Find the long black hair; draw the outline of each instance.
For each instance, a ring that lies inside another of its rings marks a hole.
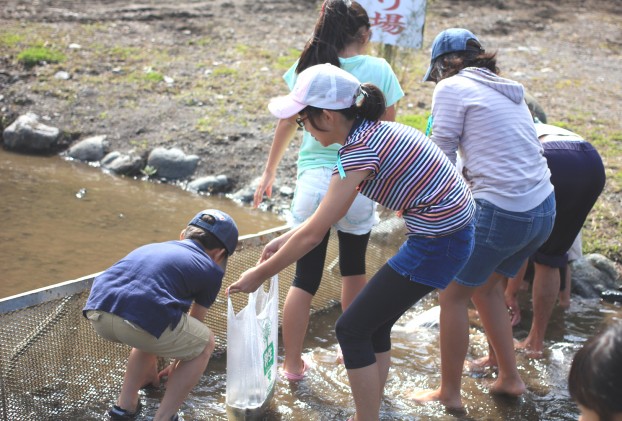
[[[382,91],[376,85],[369,83],[363,83],[360,88],[360,94],[351,107],[338,110],[332,110],[343,114],[348,120],[352,120],[358,117],[374,121],[379,120],[384,114],[386,110],[386,106],[385,97]],[[322,113],[323,109],[311,106],[306,106],[299,114],[307,117],[308,122],[318,131],[325,131],[318,127],[316,123],[316,118]]]
[[[313,34],[301,54],[296,70],[297,75],[312,65],[328,63],[340,67],[339,52],[352,43],[357,42],[366,43],[369,36],[370,22],[367,12],[358,2],[349,0],[325,0],[322,5],[320,15],[315,25]]]

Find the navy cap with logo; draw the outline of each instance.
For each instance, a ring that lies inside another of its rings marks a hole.
[[[229,255],[233,254],[237,246],[239,233],[237,226],[232,218],[227,214],[219,210],[213,209],[207,209],[198,213],[187,225],[190,225],[199,227],[210,233],[223,243],[228,254]],[[205,215],[211,215],[214,219],[213,224],[200,219]]]
[[[435,60],[443,55],[455,52],[466,51],[485,51],[481,48],[481,44],[475,35],[467,29],[459,28],[449,28],[438,34],[432,44],[432,52],[430,65],[423,79],[424,82],[432,80],[430,77]],[[476,48],[466,45],[471,40],[475,41],[478,44]]]

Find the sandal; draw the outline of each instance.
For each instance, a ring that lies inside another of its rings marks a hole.
[[[140,412],[142,408],[142,404],[140,400],[139,400],[136,408],[134,412],[130,412],[116,405],[109,409],[108,414],[111,420],[116,421],[130,421],[135,419]]]
[[[302,359],[303,365],[303,369],[301,374],[291,373],[284,370],[282,370],[282,373],[285,378],[290,381],[301,381],[304,377],[307,371],[310,367],[309,365],[303,357]]]

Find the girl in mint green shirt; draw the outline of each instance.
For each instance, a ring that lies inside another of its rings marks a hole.
[[[363,7],[355,1],[326,0],[323,4],[311,38],[307,43],[299,59],[283,76],[291,91],[300,72],[316,64],[330,63],[343,69],[355,76],[362,83],[369,82],[379,87],[386,98],[386,111],[382,120],[395,121],[395,103],[404,96],[398,80],[390,65],[383,59],[364,54],[371,35],[369,17]],[[311,302],[321,282],[330,230],[320,244],[296,263],[296,273],[284,304],[282,330],[285,353],[282,375],[292,381],[301,380],[310,364],[302,358],[304,339],[308,325]],[[371,229],[378,221],[375,202],[359,194],[344,218],[334,225],[339,239],[339,265],[342,278],[341,308],[346,309],[366,283],[365,266],[365,255]],[[338,145],[324,147],[308,132],[303,129],[303,137],[298,158],[296,188],[288,221],[293,226],[299,225],[312,215],[326,193],[337,159]],[[254,197],[254,207],[259,206],[265,193],[270,198],[277,167],[287,148],[299,128],[304,128],[302,122],[297,124],[295,117],[278,121],[267,163]]]

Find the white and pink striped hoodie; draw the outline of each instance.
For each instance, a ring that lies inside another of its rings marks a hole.
[[[452,162],[456,163],[459,151],[463,175],[471,187],[474,198],[487,200],[497,206],[510,211],[521,212],[534,208],[553,192],[549,171],[542,147],[538,139],[532,117],[524,100],[524,89],[521,84],[498,76],[486,69],[478,68],[465,68],[456,75],[438,82],[434,92],[432,107],[432,133],[430,137],[444,152]]]

